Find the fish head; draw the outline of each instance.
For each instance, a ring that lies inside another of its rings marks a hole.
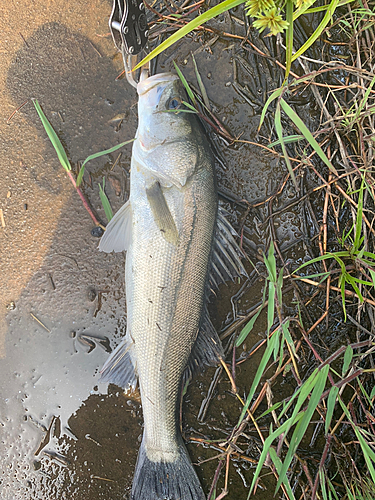
[[[170,142],[174,142],[184,138],[191,133],[191,124],[183,102],[188,100],[185,90],[178,76],[170,73],[160,73],[141,81],[138,85],[137,89],[139,97],[138,109],[139,113],[139,123],[137,136],[146,150],[151,150],[160,145]]]
[[[137,89],[139,97],[138,110],[139,123],[137,132],[136,141],[133,147],[133,154],[136,160],[146,168],[163,186],[168,187],[172,185],[182,188],[200,165],[200,160],[205,143],[199,121],[196,116],[184,104],[188,99],[186,92],[178,76],[170,73],[160,73],[139,82]]]

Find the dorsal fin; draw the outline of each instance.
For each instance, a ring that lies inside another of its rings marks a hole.
[[[234,238],[237,233],[226,219],[224,215],[224,210],[219,206],[215,236],[213,246],[213,260],[209,279],[211,288],[213,290],[217,289],[220,284],[230,280],[233,281],[242,275],[247,277],[247,273],[241,261],[244,255]]]
[[[210,319],[207,307],[205,305],[203,312],[202,320],[200,329],[198,333],[197,338],[191,352],[187,367],[184,375],[185,379],[193,376],[197,371],[201,371],[206,365],[215,366],[224,356],[222,345],[217,332]]]

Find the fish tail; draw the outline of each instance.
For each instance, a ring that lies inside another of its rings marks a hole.
[[[138,456],[131,497],[132,500],[205,500],[205,496],[184,444],[180,436],[179,443],[179,456],[175,462],[167,462],[163,461],[157,462],[151,461],[147,456],[144,440],[143,438]]]

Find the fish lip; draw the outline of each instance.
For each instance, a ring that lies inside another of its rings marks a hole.
[[[145,94],[158,84],[162,83],[166,83],[171,82],[179,78],[178,76],[171,73],[159,73],[139,82],[137,86],[137,91],[140,96]]]

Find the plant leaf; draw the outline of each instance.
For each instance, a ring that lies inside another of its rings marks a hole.
[[[238,421],[238,425],[241,423],[249,407],[254,394],[260,380],[265,370],[267,364],[274,350],[274,346],[278,343],[280,334],[280,328],[273,333],[273,334],[269,340],[268,344],[263,356],[259,365],[248,395],[240,416]]]
[[[269,284],[268,302],[267,315],[267,325],[268,335],[270,331],[274,321],[275,299],[275,283],[270,281]]]
[[[239,347],[244,341],[252,329],[258,317],[262,311],[264,307],[265,303],[265,296],[267,288],[267,286],[265,286],[263,292],[262,304],[260,305],[259,309],[256,313],[249,321],[242,330],[237,340],[236,341],[236,347]]]
[[[285,145],[283,137],[283,131],[281,121],[281,112],[280,101],[283,101],[283,99],[280,99],[277,104],[276,108],[274,121],[277,134],[280,141],[281,146],[286,164],[292,180],[297,191],[298,188],[295,177]]]
[[[307,408],[302,417],[299,421],[294,431],[291,440],[290,438],[289,448],[281,470],[276,488],[276,492],[281,484],[287,480],[286,475],[295,452],[299,444],[303,438],[312,418],[317,406],[319,403],[325,387],[330,365],[325,365],[317,374],[313,390]]]
[[[81,184],[84,172],[84,169],[87,162],[94,159],[104,155],[112,153],[126,145],[134,141],[136,139],[132,139],[128,141],[126,141],[106,150],[104,150],[100,152],[95,153],[87,157],[82,164],[78,175],[76,183],[77,187]]]
[[[322,160],[335,175],[338,175],[336,170],[327,157],[309,130],[298,115],[295,112],[286,102],[282,97],[280,100],[280,104],[283,110],[298,128],[304,136],[314,150]]]
[[[267,100],[263,108],[261,115],[260,122],[258,128],[259,131],[262,125],[268,108],[272,101],[278,98],[282,93],[285,89],[281,87],[272,92],[272,93]]]
[[[325,424],[325,434],[327,435],[329,431],[329,427],[331,422],[335,406],[338,392],[339,392],[339,388],[337,386],[333,386],[330,391],[328,396],[327,403],[327,410]]]
[[[348,345],[345,352],[344,356],[344,360],[342,370],[342,375],[344,376],[346,373],[352,360],[353,356],[353,350],[351,346],[349,345]]]
[[[275,466],[277,472],[279,475],[282,468],[282,463],[275,450],[272,446],[269,449],[269,454],[272,461]],[[289,482],[287,477],[285,476],[283,483],[285,487],[288,496],[288,500],[294,500],[295,498]]]
[[[203,101],[207,109],[210,110],[210,105],[208,97],[200,74],[198,70],[198,69],[193,53],[191,53],[194,66],[196,76],[199,88],[202,95]]]
[[[100,197],[105,213],[106,216],[109,222],[113,217],[113,214],[111,206],[104,190],[105,188],[105,179],[103,176],[103,185],[102,187],[99,183],[99,193]]]
[[[194,94],[191,89],[188,83],[183,74],[177,65],[175,61],[173,61],[174,66],[179,77],[184,87],[187,92],[189,97],[193,103],[196,108],[196,100]]]
[[[285,77],[285,81],[286,81],[290,72],[292,60],[293,50],[293,15],[294,5],[293,0],[286,0],[286,20],[288,23],[286,30],[286,62]]]
[[[33,103],[42,123],[45,130],[56,152],[60,162],[62,166],[66,171],[70,171],[71,169],[70,163],[64,148],[59,138],[56,133],[40,106],[36,98]]]
[[[297,51],[292,57],[292,61],[296,60],[299,57],[319,38],[324,30],[328,24],[332,19],[334,12],[339,4],[339,0],[332,0],[328,7],[324,16],[321,22],[318,27],[313,33],[310,37]]]
[[[242,0],[225,0],[197,17],[173,34],[152,51],[134,67],[133,71],[138,69],[145,64],[161,53],[166,49],[181,39],[196,28],[216,16],[245,2]]]

